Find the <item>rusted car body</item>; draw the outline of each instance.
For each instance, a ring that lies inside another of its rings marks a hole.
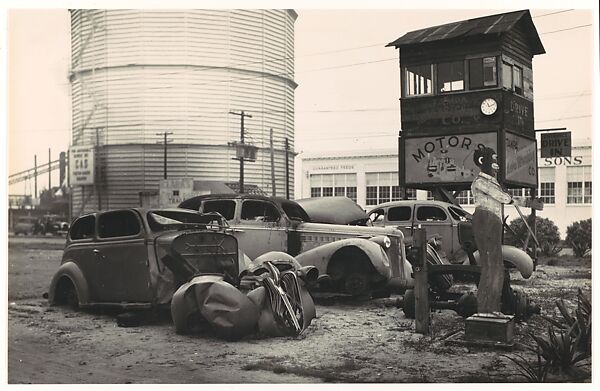
[[[426,229],[428,239],[434,238],[439,239],[440,251],[452,264],[466,264],[470,262],[467,249],[472,248],[475,262],[479,256],[472,235],[471,215],[466,211],[458,206],[446,202],[430,200],[404,200],[385,203],[374,207],[367,212],[372,225],[380,227],[393,227],[402,231],[407,239],[411,240],[414,230],[420,226]],[[533,271],[534,262],[526,252],[512,246],[502,245],[503,259],[511,266],[517,268],[524,278],[529,278]]]
[[[406,258],[402,232],[394,228],[389,228],[320,223],[312,222],[302,207],[296,202],[280,198],[272,198],[254,195],[225,194],[199,196],[183,201],[178,207],[196,210],[204,213],[217,212],[224,216],[231,228],[231,232],[238,240],[241,249],[252,259],[268,251],[281,251],[296,257],[300,265],[315,265],[320,274],[329,276],[332,290],[338,290],[357,295],[375,290],[388,289],[402,290],[412,286],[414,282],[411,276],[411,267]]]
[[[150,210],[139,208],[132,208],[93,213],[79,217],[70,228],[61,264],[51,282],[48,295],[50,304],[68,304],[81,307],[106,306],[116,306],[124,308],[147,308],[169,304],[175,290],[197,273],[215,273],[223,275],[224,280],[236,284],[240,271],[248,267],[248,259],[239,251],[236,238],[223,232],[214,221],[214,216],[205,216],[189,210],[176,209]]]

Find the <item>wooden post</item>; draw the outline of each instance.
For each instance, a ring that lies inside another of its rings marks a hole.
[[[418,256],[417,260],[418,266],[415,267],[415,321],[415,326],[416,332],[423,334],[428,335],[430,331],[430,324],[429,319],[430,315],[429,298],[429,288],[427,270],[427,264],[426,260],[427,248],[426,230],[420,226],[415,231],[413,235],[413,243],[418,252]]]

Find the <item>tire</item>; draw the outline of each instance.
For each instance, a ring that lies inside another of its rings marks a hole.
[[[416,314],[415,302],[416,302],[414,291],[415,290],[409,289],[405,291],[403,298],[403,311],[406,317],[410,319],[414,319]]]
[[[345,276],[344,281],[344,288],[345,292],[350,294],[353,296],[362,296],[366,295],[370,293],[369,286],[369,281],[367,273],[356,272],[352,272]]]
[[[79,310],[79,301],[76,289],[72,282],[68,278],[64,277],[59,283],[56,288],[55,301],[57,305],[66,307],[75,310]]]

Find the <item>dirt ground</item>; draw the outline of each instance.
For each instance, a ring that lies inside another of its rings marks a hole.
[[[8,383],[310,383],[333,382],[356,383],[492,382],[524,382],[514,364],[503,355],[528,354],[519,344],[511,352],[451,343],[464,327],[464,320],[451,310],[439,311],[431,313],[432,335],[423,336],[414,332],[414,321],[406,318],[397,305],[401,296],[357,302],[341,296],[322,298],[317,301],[317,318],[299,338],[249,338],[236,342],[221,341],[208,334],[192,336],[177,335],[169,318],[165,316],[138,327],[118,328],[113,314],[104,312],[78,312],[58,307],[49,307],[42,297],[60,261],[64,239],[46,238],[11,238],[8,250]],[[557,316],[554,301],[561,298],[574,307],[578,287],[591,294],[591,262],[561,257],[548,260],[527,281],[514,276],[514,286],[525,291],[539,304],[546,315]],[[527,331],[543,332],[547,324],[538,315],[516,325],[516,341],[527,344]],[[590,381],[590,360],[579,369],[578,379],[554,379],[560,381]]]

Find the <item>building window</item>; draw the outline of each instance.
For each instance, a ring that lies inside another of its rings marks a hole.
[[[352,173],[352,174],[310,174],[311,197],[322,197],[345,196],[351,199],[355,202],[357,201],[356,180],[356,174]]]
[[[573,204],[592,203],[592,191],[591,170],[591,166],[578,166],[576,167],[567,167],[567,204]]]
[[[416,189],[412,188],[407,188],[405,189],[406,193],[406,199],[409,200],[416,200],[417,196],[417,192]]]
[[[555,204],[555,171],[554,167],[542,167],[538,169],[539,187],[539,196],[542,202],[546,204]]]
[[[405,96],[427,95],[432,93],[432,64],[426,65],[410,66],[405,68]]]
[[[546,182],[541,182],[540,185],[539,189],[540,197],[541,201],[545,203],[546,204],[554,204],[555,202],[555,185],[554,183]]]
[[[378,187],[376,186],[367,186],[366,189],[366,205],[377,205],[378,203],[377,191]]]
[[[482,58],[469,59],[469,89],[477,89],[497,86],[497,74],[496,57],[486,57]]]
[[[392,186],[392,190],[391,201],[396,201],[401,200],[400,187],[401,186]]]
[[[464,90],[464,65],[463,61],[457,61],[451,62],[437,64],[437,90],[441,93]]]
[[[521,188],[517,188],[519,189],[508,189],[508,194],[512,197],[523,197],[525,193],[525,189]]]
[[[399,200],[398,176],[397,172],[385,172],[381,173],[366,173],[366,205],[375,205],[391,201],[394,193],[394,188],[397,188],[396,192]]]
[[[460,192],[456,198],[459,204],[464,205],[472,205],[473,203],[473,198],[471,193],[470,190],[464,190]]]
[[[591,181],[588,181],[584,182],[584,203],[592,203],[592,183]]]
[[[428,190],[427,193],[427,200],[434,200],[433,192]]]

